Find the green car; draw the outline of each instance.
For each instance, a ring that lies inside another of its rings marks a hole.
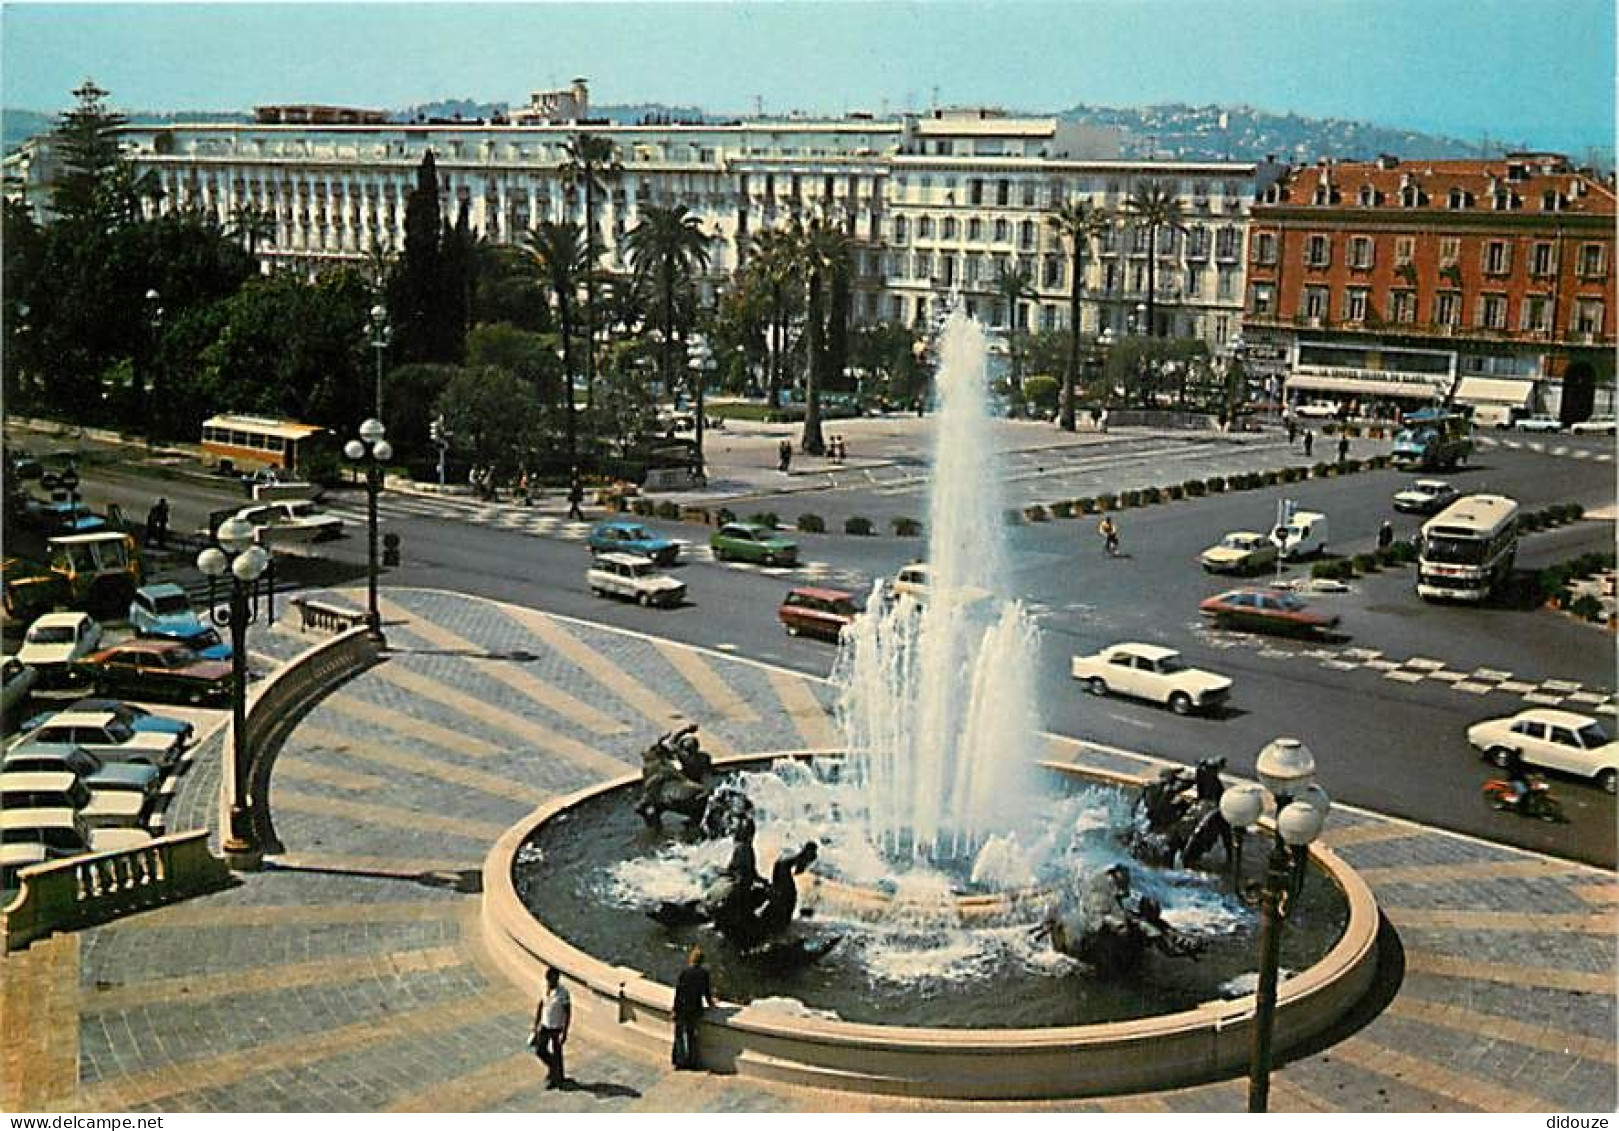
[[[791,565],[797,563],[798,545],[778,535],[772,528],[752,523],[730,523],[719,528],[711,537],[711,547],[717,561],[734,560],[756,562],[768,565]]]

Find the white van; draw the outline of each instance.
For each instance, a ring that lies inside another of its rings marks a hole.
[[[1525,413],[1516,406],[1502,405],[1481,405],[1475,407],[1472,414],[1472,422],[1475,428],[1492,427],[1499,430],[1511,429]]]
[[[1326,549],[1328,534],[1328,517],[1319,512],[1295,511],[1285,524],[1276,526],[1271,533],[1271,540],[1278,548],[1283,560],[1295,560],[1322,552]]]

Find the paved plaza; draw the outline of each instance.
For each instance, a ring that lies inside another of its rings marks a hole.
[[[394,589],[383,594],[390,653],[309,711],[289,736],[274,770],[271,804],[286,853],[273,866],[213,895],[39,942],[4,961],[0,1005],[5,1031],[0,1106],[8,1110],[772,1111],[995,1109],[1156,1112],[1243,1110],[1246,1082],[1236,1077],[1171,1091],[1032,1105],[949,1104],[832,1093],[725,1076],[669,1072],[666,1062],[577,1033],[568,1048],[573,1090],[545,1092],[542,1068],[524,1048],[533,1007],[482,956],[474,880],[490,843],[541,801],[637,768],[640,748],[679,719],[701,719],[705,743],[717,753],[836,745],[822,681],[732,657],[445,592]],[[1324,839],[1369,881],[1392,927],[1382,1008],[1277,1069],[1272,1109],[1315,1111],[1612,1111],[1615,1107],[1615,911],[1619,890],[1613,874],[1353,811],[1335,811]],[[187,774],[168,823],[172,831],[214,822],[220,736]],[[287,619],[253,634],[253,652],[284,660],[315,642]],[[1146,760],[1053,742],[1053,755],[1110,770],[1150,773]]]

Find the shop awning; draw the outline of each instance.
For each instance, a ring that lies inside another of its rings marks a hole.
[[[1534,380],[1473,377],[1463,377],[1456,399],[1458,403],[1468,405],[1502,405],[1526,409],[1530,407],[1536,384]]]
[[[1382,379],[1370,377],[1350,376],[1310,373],[1294,373],[1287,378],[1287,388],[1289,392],[1301,391],[1343,394],[1360,397],[1378,397],[1430,399],[1445,394],[1449,379],[1415,379],[1411,377]]]

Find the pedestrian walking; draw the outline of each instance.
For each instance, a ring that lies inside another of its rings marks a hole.
[[[572,521],[583,521],[584,517],[581,507],[583,496],[583,487],[578,467],[570,467],[569,505],[568,519]]]
[[[676,1070],[694,1070],[701,1067],[697,1027],[705,1008],[716,1005],[710,975],[704,963],[701,947],[693,946],[688,953],[686,963],[676,980],[674,1003],[674,1036],[671,1062]]]
[[[1295,441],[1297,434],[1297,423],[1290,414],[1285,421],[1285,426],[1287,438],[1290,448]]]
[[[1314,441],[1314,434],[1312,429],[1306,429],[1304,433],[1303,446],[1303,450],[1305,458],[1310,458],[1312,454]]]
[[[169,517],[169,505],[165,497],[160,497],[150,509],[147,518],[145,532],[145,540],[147,544],[160,549],[165,547]]]
[[[530,1044],[539,1060],[548,1067],[546,1090],[559,1089],[566,1081],[564,1049],[571,1021],[571,998],[567,989],[562,985],[560,971],[548,966],[545,977],[546,990],[538,1006]]]
[[[1377,544],[1380,551],[1388,549],[1393,543],[1395,534],[1391,521],[1384,520],[1379,529],[1377,540]]]
[[[783,474],[789,474],[792,457],[792,446],[790,440],[782,439],[778,447],[779,470]]]
[[[1345,435],[1340,437],[1338,444],[1337,453],[1338,464],[1342,465],[1347,459],[1350,448],[1350,442],[1347,436]]]
[[[1100,411],[1099,420],[1100,431],[1104,434],[1108,433],[1109,419],[1109,410],[1105,407]]]

